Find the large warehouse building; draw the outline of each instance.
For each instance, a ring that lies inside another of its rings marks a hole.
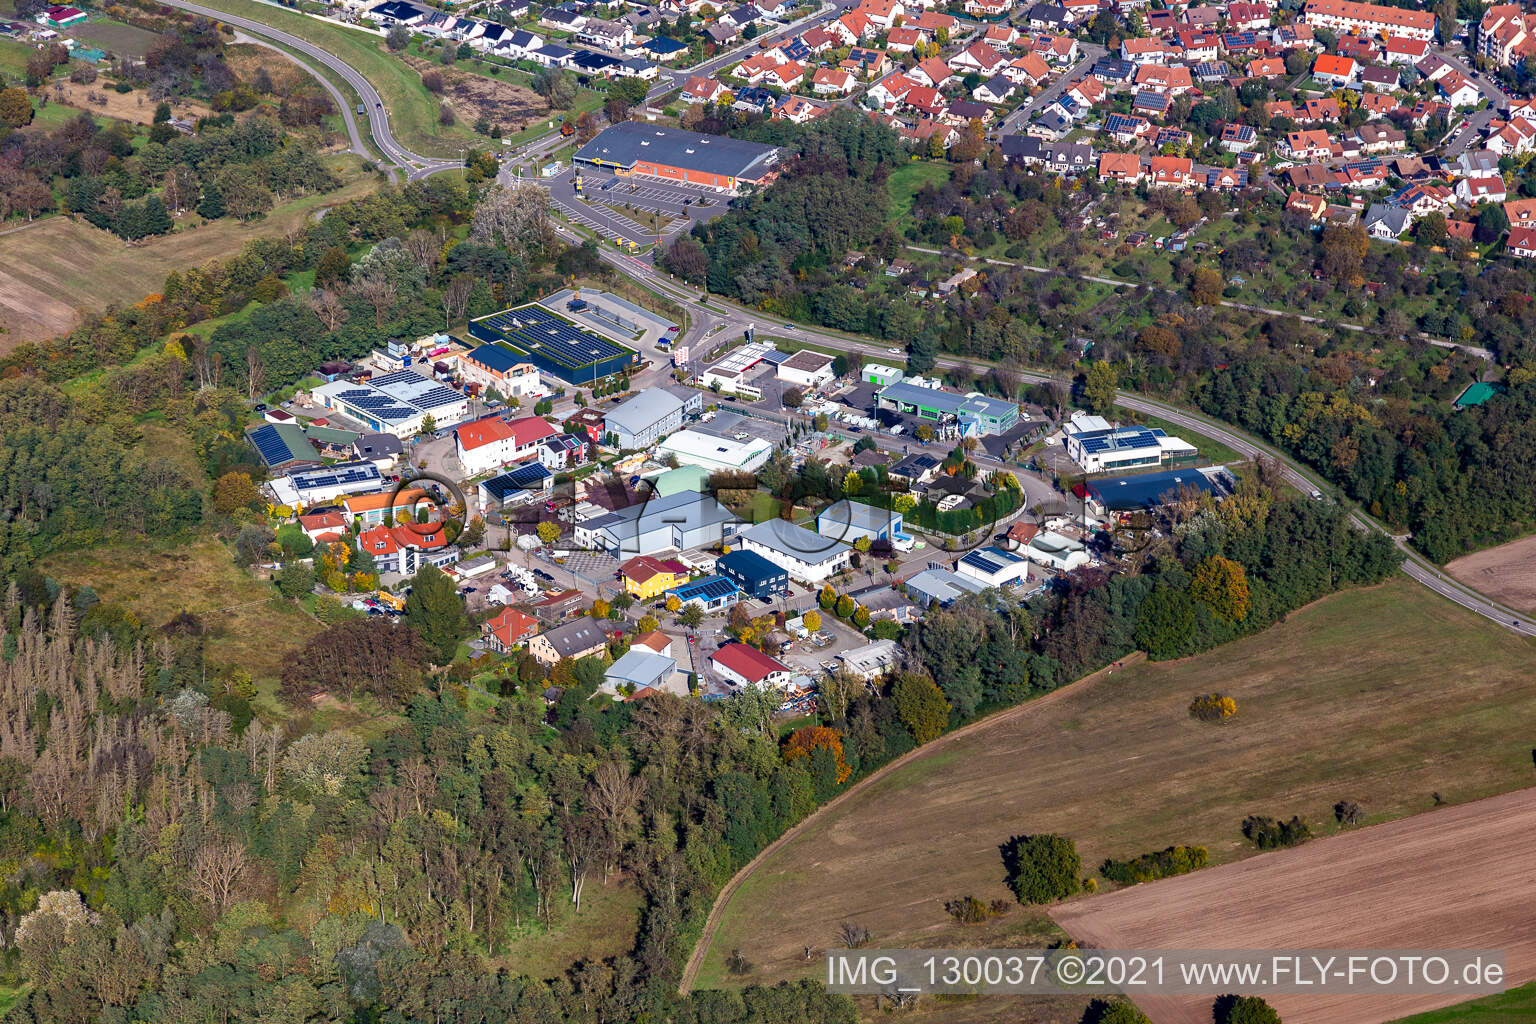
[[[372,430],[404,437],[417,433],[428,415],[440,426],[456,422],[469,414],[469,397],[411,369],[405,369],[373,378],[361,383],[340,379],[314,389],[311,394],[320,405],[348,416]]]
[[[502,311],[470,322],[469,334],[478,341],[507,349],[520,360],[531,363],[541,371],[572,385],[587,385],[602,377],[638,369],[640,361],[638,353],[596,333],[578,327],[537,304]]]
[[[733,193],[743,184],[764,184],[772,178],[778,157],[777,147],[719,136],[705,135],[680,129],[630,121],[608,127],[575,153],[574,162],[677,182],[702,185]]]

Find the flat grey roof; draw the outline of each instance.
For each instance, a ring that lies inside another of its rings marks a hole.
[[[645,390],[624,401],[605,414],[605,422],[610,425],[616,424],[632,434],[637,434],[683,407],[681,399],[662,388],[653,387]]]
[[[747,179],[759,178],[777,159],[777,147],[720,136],[713,136],[639,122],[627,121],[606,128],[574,154],[573,161],[632,169],[641,160],[674,167]]]

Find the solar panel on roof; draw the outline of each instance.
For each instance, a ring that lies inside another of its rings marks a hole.
[[[270,466],[292,461],[294,456],[287,444],[273,425],[267,424],[251,432],[250,438],[266,464]]]
[[[676,592],[680,598],[686,599],[699,598],[711,600],[726,596],[736,591],[737,587],[730,581],[720,577],[710,577],[676,588]]]

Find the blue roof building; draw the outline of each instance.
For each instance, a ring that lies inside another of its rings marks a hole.
[[[672,589],[666,593],[676,596],[685,605],[696,601],[705,613],[720,612],[734,603],[740,598],[740,591],[732,581],[721,576],[716,575],[702,578]]]
[[[788,593],[788,572],[754,551],[734,550],[717,559],[715,568],[718,575],[730,581],[744,594],[758,600],[767,601]]]

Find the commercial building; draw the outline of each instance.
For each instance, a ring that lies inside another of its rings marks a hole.
[[[742,593],[757,600],[770,601],[788,593],[788,574],[786,570],[753,551],[738,548],[720,557],[715,566],[717,574],[733,582]]]
[[[1080,413],[1075,413],[1063,430],[1066,454],[1087,472],[1093,473],[1120,470],[1192,459],[1198,454],[1198,449],[1179,438],[1169,436],[1162,429],[1137,426],[1115,427],[1101,417]]]
[[[383,485],[383,476],[372,462],[349,462],[291,471],[288,475],[271,480],[268,486],[278,503],[295,508],[333,500],[339,497],[379,490]]]
[[[737,536],[737,543],[744,549],[755,552],[784,570],[793,578],[807,584],[818,584],[849,566],[853,549],[847,544],[777,518],[741,530]]]
[[[640,392],[605,413],[603,429],[609,443],[622,450],[636,450],[649,447],[661,438],[682,426],[685,413],[685,401],[665,388],[653,387]]]
[[[1022,554],[1031,561],[1060,572],[1068,572],[1087,564],[1091,560],[1082,542],[1051,531],[1045,531],[1037,534],[1021,550]]]
[[[422,507],[427,496],[426,491],[419,487],[408,487],[401,489],[351,495],[342,500],[342,513],[348,523],[356,523],[361,530],[383,524],[403,522],[413,519],[418,507]]]
[[[516,352],[497,344],[484,344],[457,356],[457,370],[464,381],[492,389],[505,398],[515,397],[522,399],[543,397],[551,392],[541,384],[538,369],[533,363],[521,358]]]
[[[730,580],[718,575],[712,575],[691,582],[675,588],[667,593],[671,596],[676,596],[684,606],[694,602],[707,614],[722,611],[740,599],[740,592],[736,585]]]
[[[579,619],[555,627],[528,640],[528,653],[543,665],[552,666],[563,659],[578,659],[605,652],[607,637],[600,625],[587,615]]]
[[[321,460],[302,428],[294,423],[264,423],[247,429],[246,436],[269,469],[282,470],[320,464]]]
[[[1024,580],[1028,573],[1028,562],[1021,555],[990,545],[967,553],[958,560],[955,568],[958,573],[971,578],[988,588],[1001,588]]]
[[[661,560],[648,555],[641,555],[626,561],[621,567],[621,579],[627,592],[641,600],[650,600],[677,586],[688,581],[691,575],[688,567],[673,559]]]
[[[469,397],[411,369],[405,369],[356,383],[344,379],[325,384],[311,391],[314,399],[324,407],[342,413],[372,430],[406,436],[418,433],[429,416],[438,426],[459,421],[469,415]]]
[[[669,436],[657,446],[657,457],[673,456],[679,464],[698,467],[712,472],[721,470],[752,471],[764,465],[772,457],[773,447],[768,441],[752,436],[743,441],[696,430],[681,430]]]
[[[836,376],[833,369],[834,357],[809,350],[802,350],[793,354],[779,364],[776,372],[778,379],[786,383],[804,388],[821,388],[830,385]]]
[[[904,379],[904,372],[898,368],[882,364],[865,364],[861,371],[861,380],[866,383],[871,383],[881,387],[885,387],[899,382]]]
[[[723,679],[738,686],[754,685],[764,689],[776,689],[783,690],[789,687],[793,674],[789,667],[759,650],[742,643],[734,642],[722,646],[710,656],[709,662],[712,669]]]
[[[456,455],[466,474],[472,476],[497,468],[540,456],[539,449],[545,441],[558,435],[557,430],[541,417],[531,416],[508,421],[494,415],[460,426],[454,431]]]
[[[655,554],[662,551],[715,546],[734,536],[739,519],[712,497],[696,493],[682,492],[670,496],[657,498],[591,519],[575,526],[575,539],[578,546],[603,551],[620,558]]]
[[[1087,486],[1088,500],[1096,513],[1150,510],[1160,507],[1182,493],[1198,493],[1221,497],[1231,492],[1230,476],[1222,469],[1182,469],[1093,480]]]
[[[880,677],[895,669],[900,659],[900,649],[894,640],[884,639],[845,651],[838,657],[844,669],[858,678],[867,681]]]
[[[638,353],[605,337],[584,329],[535,303],[489,315],[469,322],[469,334],[480,342],[504,347],[519,361],[531,363],[544,373],[571,385],[590,385],[601,377],[633,371],[639,367],[640,359]],[[484,353],[480,358],[489,360],[490,356]]]
[[[511,468],[506,472],[483,481],[478,485],[477,492],[483,509],[498,509],[525,504],[543,498],[551,489],[553,477],[550,471],[541,461],[533,460]]]
[[[817,532],[823,536],[851,544],[862,538],[868,538],[873,542],[886,542],[899,550],[909,550],[914,546],[915,538],[903,531],[904,522],[902,513],[848,500],[842,498],[821,511],[817,517]]]
[[[903,585],[909,597],[920,607],[926,608],[936,603],[941,607],[946,607],[968,594],[978,593],[986,589],[985,585],[974,579],[943,568],[923,570],[912,577]]]
[[[608,127],[575,153],[573,162],[682,183],[697,184],[732,193],[744,184],[766,184],[774,175],[778,157],[778,148],[723,136],[713,136],[636,121],[627,121]]]
[[[1019,419],[1018,407],[1014,403],[973,393],[966,395],[920,386],[907,381],[899,381],[882,388],[876,395],[877,408],[912,415],[939,425],[941,434],[953,433],[962,436],[979,436],[1005,433],[1016,425]]]

